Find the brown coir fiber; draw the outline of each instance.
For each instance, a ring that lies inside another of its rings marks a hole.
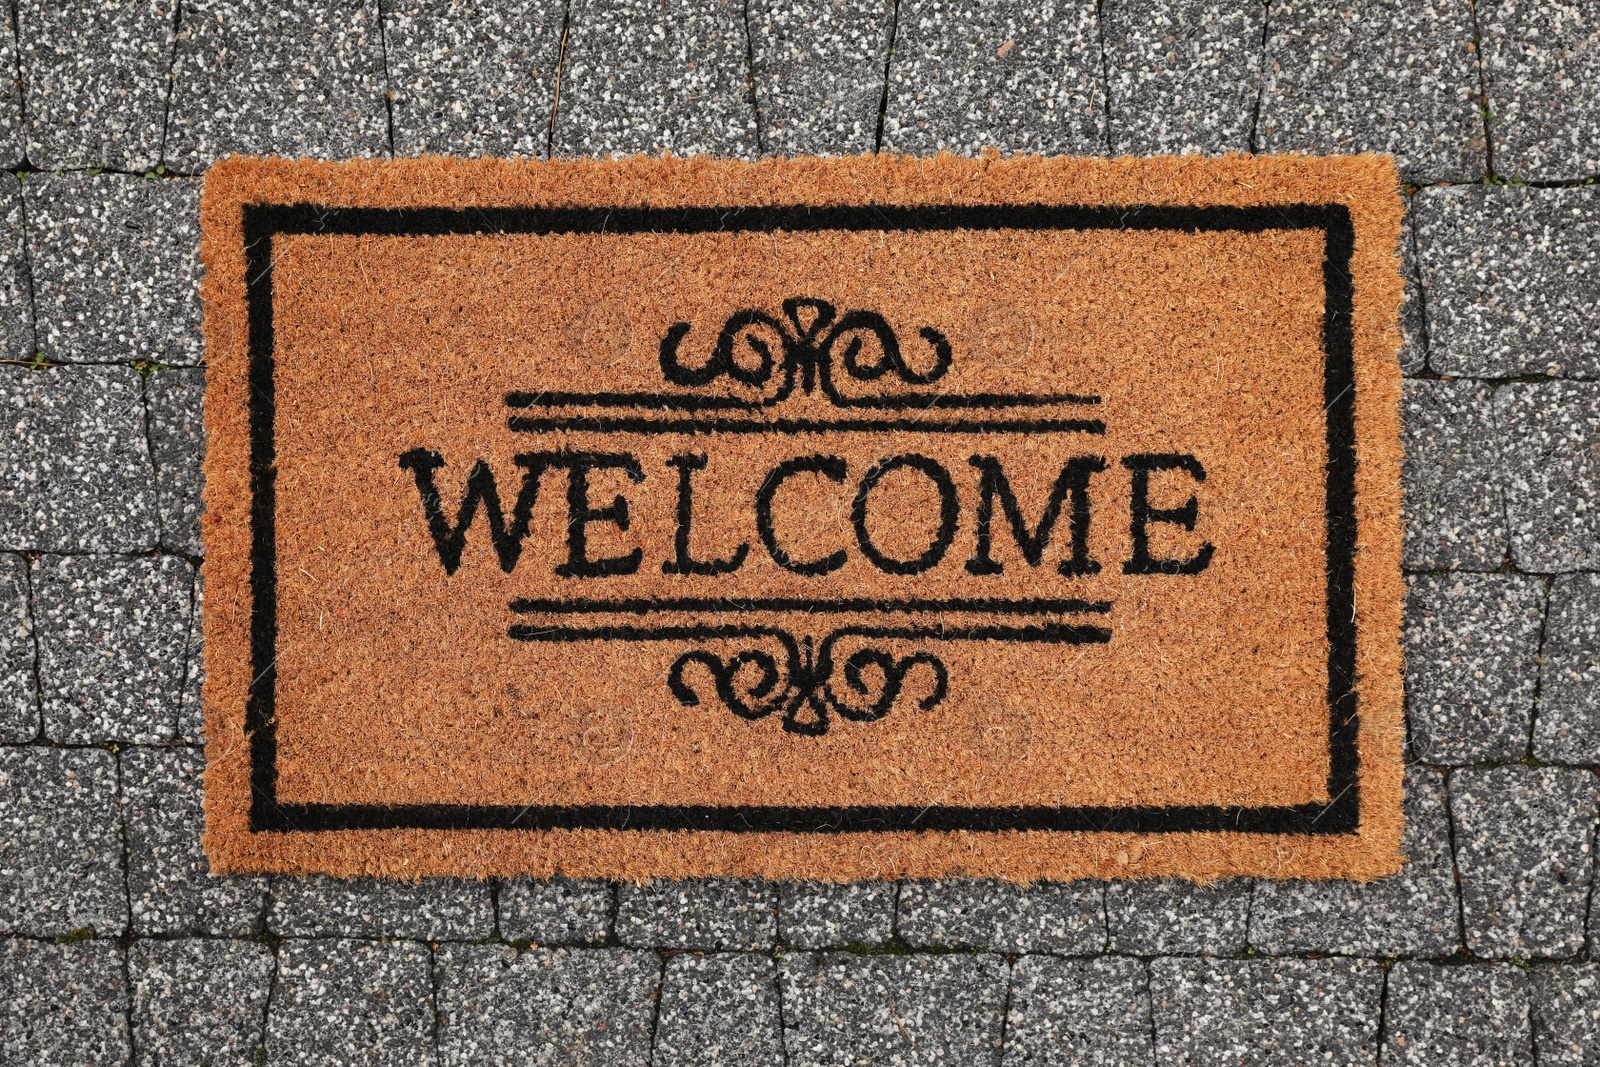
[[[1402,818],[1396,176],[1387,158],[917,159],[878,157],[754,162],[641,158],[597,162],[225,160],[208,173],[202,210],[206,342],[206,847],[215,871],[391,875],[888,877],[1373,877],[1397,869]]]

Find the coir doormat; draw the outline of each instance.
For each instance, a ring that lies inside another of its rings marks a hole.
[[[940,159],[307,162],[231,159],[208,174],[203,209],[207,356],[206,563],[207,847],[214,870],[432,875],[887,877],[1374,876],[1399,866],[1401,743],[1396,175],[1386,158]]]

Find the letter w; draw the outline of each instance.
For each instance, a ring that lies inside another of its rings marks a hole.
[[[486,514],[490,537],[502,570],[510,574],[518,559],[530,525],[531,513],[537,498],[540,477],[547,465],[539,454],[516,455],[515,462],[525,473],[508,528],[494,477],[486,462],[478,460],[470,472],[453,527],[446,520],[434,472],[446,464],[441,455],[428,449],[415,448],[399,456],[399,466],[413,472],[432,539],[447,575],[454,574],[459,567],[467,533],[481,504]]]

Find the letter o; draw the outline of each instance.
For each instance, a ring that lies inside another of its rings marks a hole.
[[[852,504],[851,520],[859,546],[870,561],[883,572],[899,575],[917,575],[939,564],[952,544],[957,528],[959,508],[957,493],[953,480],[947,469],[933,459],[917,454],[905,454],[884,459],[876,464],[863,476]],[[940,496],[940,525],[937,535],[926,551],[913,560],[900,560],[886,555],[873,544],[866,528],[866,510],[869,495],[885,475],[902,468],[916,469],[932,481]]]

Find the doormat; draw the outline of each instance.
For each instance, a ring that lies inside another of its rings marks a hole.
[[[1400,201],[1388,158],[917,159],[882,157],[741,162],[647,158],[589,162],[224,160],[207,175],[202,210],[206,344],[206,846],[214,871],[385,875],[862,878],[1373,877],[1400,866],[1402,750],[1397,322]]]

